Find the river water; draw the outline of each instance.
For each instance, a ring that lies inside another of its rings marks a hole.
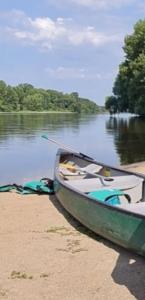
[[[69,146],[98,160],[113,165],[126,164],[145,160],[145,151],[144,147],[145,137],[145,121],[132,115],[125,114],[121,114],[115,117],[111,117],[107,114],[90,115],[64,114],[29,113],[27,114],[0,114],[0,184],[4,184],[16,182],[21,183],[32,179],[36,179],[44,177],[53,176],[53,169],[57,150],[57,146],[41,138],[41,134],[46,134],[51,138]]]

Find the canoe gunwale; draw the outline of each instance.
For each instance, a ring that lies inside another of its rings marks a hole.
[[[113,210],[122,214],[126,214],[137,218],[145,220],[145,215],[127,210],[122,207],[109,205],[109,204],[97,201],[94,201],[94,199],[86,194],[72,187],[67,185],[67,181],[65,182],[61,177],[59,174],[59,167],[60,157],[62,154],[71,155],[71,154],[76,157],[82,159],[83,159],[88,162],[94,163],[101,166],[111,168],[114,170],[124,172],[125,174],[138,176],[144,180],[145,180],[145,176],[137,173],[124,170],[118,167],[118,168],[98,162],[95,160],[89,159],[89,158],[77,153],[65,151],[63,149],[59,149],[56,155],[55,167],[54,174],[54,181],[56,181],[62,186],[69,191],[73,192],[75,194],[79,195],[84,198],[83,201],[88,201],[94,204],[95,205],[100,206],[106,209]],[[57,198],[57,194],[56,192],[56,196]]]

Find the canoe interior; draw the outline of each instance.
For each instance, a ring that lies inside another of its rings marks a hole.
[[[120,203],[117,207],[124,210],[144,216],[145,216],[145,184],[144,177],[139,174],[129,172],[121,169],[108,166],[97,162],[93,160],[90,160],[73,153],[62,152],[60,151],[58,155],[57,165],[57,169],[56,173],[58,178],[61,183],[65,185],[68,189],[79,193],[80,195],[84,195],[90,198],[89,194],[94,191],[101,190],[106,190],[110,189],[123,191],[125,194],[129,195],[130,204],[124,195],[119,197]],[[108,206],[107,202],[104,203]]]

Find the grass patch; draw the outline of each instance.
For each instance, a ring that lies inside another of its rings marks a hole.
[[[40,275],[40,278],[48,278],[49,276],[49,274],[43,273]]]
[[[48,233],[53,233],[61,235],[61,236],[80,235],[80,233],[74,230],[72,230],[66,227],[62,226],[58,227],[57,225],[56,227],[52,227],[46,230],[45,232]]]
[[[70,231],[67,227],[61,226],[63,227],[59,227],[55,226],[57,227],[52,227],[49,229],[45,231],[48,233],[60,233],[64,231],[65,232],[69,232]]]
[[[66,248],[58,248],[55,250],[65,252],[69,252],[73,254],[84,251],[89,251],[85,248],[80,247],[80,240],[67,240],[67,244]]]
[[[11,279],[33,279],[33,276],[32,275],[28,275],[24,272],[16,271],[12,271],[11,274]]]
[[[2,297],[5,298],[7,297],[7,290],[0,288],[0,300]]]
[[[84,248],[80,248],[72,250],[72,254],[78,253],[81,252],[88,251],[88,249]]]

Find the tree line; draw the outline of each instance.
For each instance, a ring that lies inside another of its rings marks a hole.
[[[14,87],[7,85],[4,81],[0,80],[0,112],[25,111],[66,111],[78,113],[95,113],[99,111],[99,106],[95,103],[89,99],[81,98],[77,92],[73,92],[69,94],[65,94],[61,92],[55,90],[47,89],[47,90],[40,88],[36,88],[32,85],[27,83],[21,84]]]
[[[125,36],[124,46],[123,49],[125,53],[125,58],[123,62],[119,65],[119,71],[114,83],[113,90],[113,95],[106,98],[105,106],[111,113],[122,112],[127,112],[134,113],[140,115],[145,116],[145,20],[140,20],[135,24],[133,34]]]

